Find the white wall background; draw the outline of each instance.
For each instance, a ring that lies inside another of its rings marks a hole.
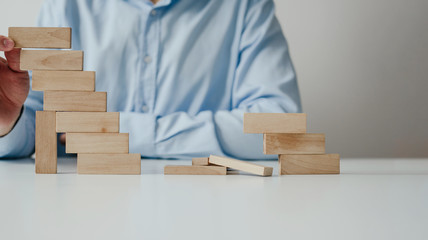
[[[276,0],[277,14],[290,45],[291,53],[298,75],[304,109],[308,116],[309,131],[326,133],[327,151],[341,153],[343,157],[428,157],[428,0]],[[8,26],[33,26],[42,0],[17,0],[11,1],[1,0],[2,12],[0,16],[0,34],[7,35]]]

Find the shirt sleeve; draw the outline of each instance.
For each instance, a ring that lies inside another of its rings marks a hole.
[[[278,21],[275,16],[273,1],[267,1],[254,1],[247,9],[239,50],[239,62],[236,68],[233,88],[232,107],[231,111],[203,111],[194,116],[183,112],[179,112],[160,117],[145,113],[137,113],[121,112],[121,132],[130,132],[130,152],[140,153],[143,157],[186,158],[213,154],[224,155],[244,159],[272,159],[278,156],[263,155],[263,140],[261,134],[243,134],[243,112],[301,112],[300,98],[294,69],[291,62],[286,41]]]
[[[0,158],[16,158],[29,156],[34,152],[35,144],[35,111],[43,111],[43,93],[41,92],[30,91],[29,95],[24,104],[24,109],[20,117],[11,132],[0,138]],[[41,8],[36,26],[46,26],[53,27],[61,25],[60,16],[56,14],[50,1],[45,1]],[[30,73],[30,81],[31,79],[31,71]]]

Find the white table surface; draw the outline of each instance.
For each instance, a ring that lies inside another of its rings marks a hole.
[[[209,176],[163,176],[163,166],[167,164],[190,164],[190,161],[158,160],[142,160],[142,175],[132,176],[106,175],[76,175],[76,159],[59,159],[58,170],[60,174],[52,175],[35,175],[34,170],[34,159],[0,160],[0,239],[190,239],[389,239],[428,239],[428,159],[345,159],[341,161],[341,175],[277,176],[277,161],[259,162],[276,168],[273,178],[248,175]]]

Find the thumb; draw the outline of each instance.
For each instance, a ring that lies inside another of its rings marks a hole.
[[[8,63],[10,69],[16,72],[22,72],[20,69],[20,55],[21,49],[19,48],[13,48],[12,50],[4,53]]]
[[[15,45],[13,40],[7,37],[0,35],[0,51],[10,51],[14,48],[14,44]]]

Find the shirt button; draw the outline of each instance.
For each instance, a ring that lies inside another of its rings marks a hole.
[[[152,59],[151,56],[145,56],[144,58],[144,62],[147,63],[151,63]]]
[[[151,13],[152,16],[154,16],[158,13],[157,12],[156,10],[152,10]]]
[[[143,112],[147,112],[149,109],[147,105],[143,105],[141,109]]]

